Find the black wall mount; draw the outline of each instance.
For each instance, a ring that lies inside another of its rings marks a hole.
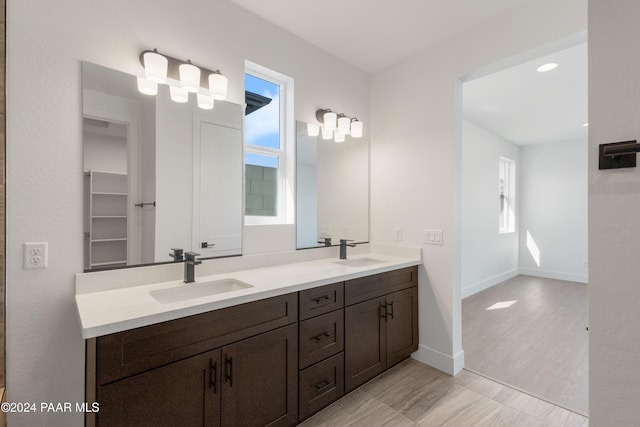
[[[635,140],[602,144],[599,145],[599,170],[625,168],[632,168],[636,167],[636,153],[640,152],[640,144]]]

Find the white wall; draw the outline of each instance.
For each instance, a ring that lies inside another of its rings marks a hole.
[[[520,167],[520,273],[529,275],[587,283],[587,247],[588,240],[587,217],[587,140],[577,140],[528,146],[522,147]]]
[[[394,244],[394,227],[401,227],[404,231],[403,244],[418,246],[423,244],[423,229],[444,229],[444,246],[423,245],[423,266],[419,273],[420,317],[420,349],[416,357],[448,372],[456,372],[464,366],[461,342],[460,299],[461,295],[460,270],[461,247],[460,243],[461,85],[458,79],[498,70],[500,61],[504,66],[522,62],[522,55],[516,61],[513,57],[527,53],[530,59],[553,50],[584,42],[584,38],[568,40],[564,38],[586,31],[586,5],[584,0],[543,0],[529,3],[467,33],[460,35],[374,75],[372,81],[371,221],[372,241],[384,244]],[[535,56],[530,53],[532,49],[538,49]],[[412,191],[397,191],[400,187]]]
[[[516,162],[516,204],[524,196],[519,187],[520,155],[520,147],[469,122],[464,120],[462,134],[461,193],[461,278],[462,298],[472,295],[518,274],[518,232],[508,233],[499,233],[499,215],[498,180],[499,162],[501,155]],[[516,205],[516,222],[520,208]]]
[[[74,305],[74,274],[82,271],[82,172],[81,61],[85,60],[133,74],[142,72],[138,57],[142,50],[155,47],[166,54],[192,61],[211,69],[221,69],[229,78],[229,101],[244,103],[243,75],[245,58],[295,78],[295,117],[303,121],[313,121],[316,108],[329,107],[338,111],[348,111],[369,123],[369,79],[367,75],[328,54],[224,0],[131,2],[127,0],[96,2],[73,0],[62,2],[22,0],[7,4],[7,275],[6,296],[7,400],[15,402],[83,402],[84,352]],[[244,241],[253,251],[296,248],[293,225],[265,231],[258,229]],[[7,414],[11,426],[56,425],[67,426],[82,425],[82,414]],[[49,241],[49,268],[29,271],[22,269],[22,244],[29,241]]]
[[[640,229],[637,224],[640,211],[640,168],[600,171],[598,167],[598,145],[602,143],[640,139],[640,56],[638,50],[640,35],[640,2],[633,0],[589,1],[589,277],[589,336],[590,425],[617,427],[638,425],[639,413],[637,396],[640,389],[640,369],[637,364],[640,351],[640,263],[637,258],[640,251]]]

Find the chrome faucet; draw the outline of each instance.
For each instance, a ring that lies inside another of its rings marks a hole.
[[[354,247],[357,245],[355,244],[349,244],[346,242],[350,242],[354,240],[352,240],[340,239],[340,253],[339,258],[342,259],[347,259],[347,246]]]
[[[195,266],[201,264],[201,260],[196,260],[195,257],[201,255],[194,252],[185,252],[184,275],[184,283],[191,283],[195,282]]]

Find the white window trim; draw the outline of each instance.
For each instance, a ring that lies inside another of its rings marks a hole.
[[[245,225],[269,225],[294,224],[295,164],[295,130],[294,107],[294,79],[255,63],[245,60],[245,73],[279,85],[280,89],[280,149],[244,144],[243,164],[246,153],[251,153],[278,156],[278,188],[277,215],[272,217],[262,216],[244,215]]]
[[[506,197],[506,214],[504,211],[500,211],[501,206],[499,206],[499,219],[498,223],[499,227],[499,234],[508,234],[515,233],[516,229],[516,205],[515,201],[517,196],[516,191],[516,162],[513,160],[503,156],[500,156],[499,161],[499,166],[504,163],[505,173],[504,193]],[[501,224],[503,215],[507,215],[505,217],[504,226]],[[498,203],[503,204],[502,199]]]

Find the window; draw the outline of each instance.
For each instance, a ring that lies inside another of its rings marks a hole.
[[[292,149],[293,121],[292,117],[293,79],[247,61],[245,67],[245,91],[246,97],[245,130],[245,225],[272,224],[285,224],[293,222],[293,159]]]
[[[510,233],[515,232],[515,198],[516,194],[515,187],[515,162],[505,157],[500,157],[499,164],[499,233]]]

